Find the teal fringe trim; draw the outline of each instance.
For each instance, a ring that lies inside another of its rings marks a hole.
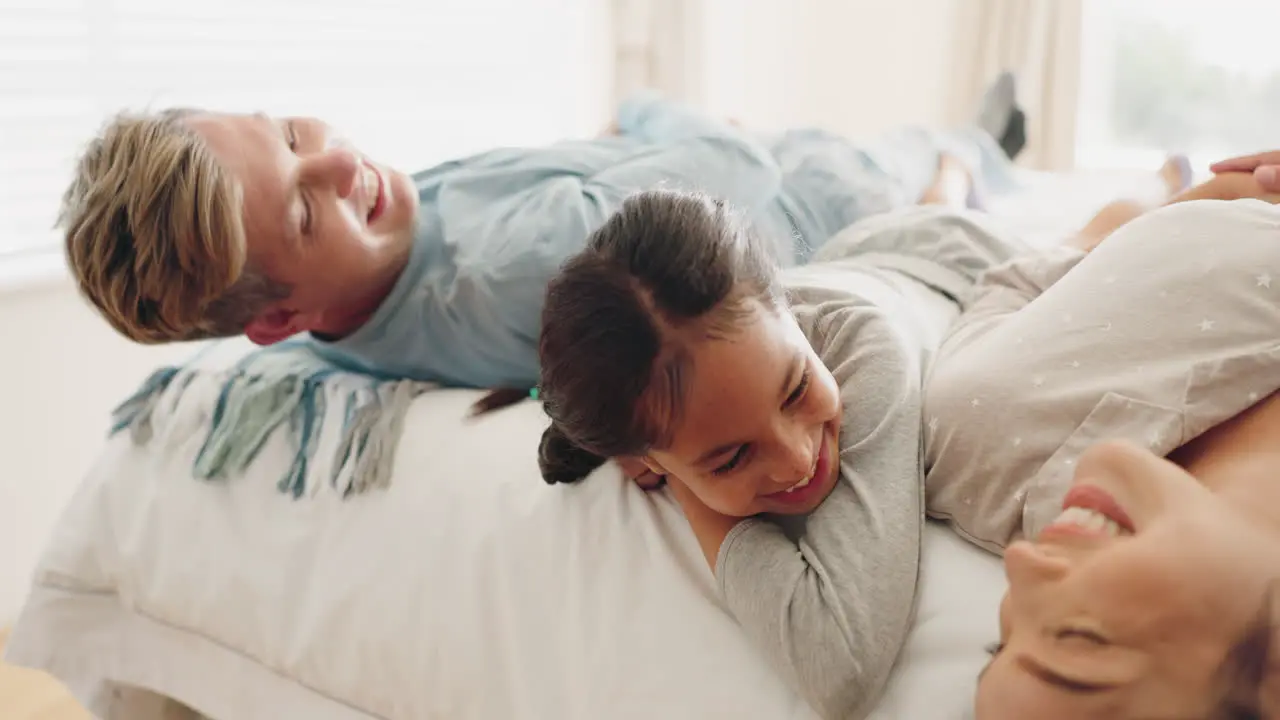
[[[177,367],[165,367],[154,372],[133,395],[116,408],[113,413],[113,421],[110,434],[114,435],[128,428],[134,441],[139,444],[144,444],[150,440],[153,430],[151,420],[155,405],[173,380],[181,372]]]
[[[268,374],[247,372],[243,367],[225,372],[191,370],[169,367],[157,371],[113,413],[112,436],[128,429],[134,443],[145,444],[153,439],[157,403],[171,390],[174,397],[171,410],[176,410],[182,396],[200,372],[217,377],[223,383],[207,423],[207,433],[192,466],[195,479],[223,481],[246,472],[272,434],[285,427],[294,450],[294,460],[277,485],[278,491],[298,499],[317,488],[314,478],[317,453],[325,421],[342,423],[328,477],[323,479],[344,497],[389,486],[396,450],[405,415],[414,398],[435,386],[429,383],[406,380],[377,379],[325,369]],[[331,396],[338,396],[341,413],[329,413]]]

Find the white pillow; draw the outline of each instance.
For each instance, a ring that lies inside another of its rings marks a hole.
[[[296,500],[275,488],[293,453],[284,438],[270,440],[249,475],[226,481],[195,481],[190,470],[203,435],[193,432],[199,414],[179,423],[157,418],[156,426],[169,429],[141,448],[122,435],[111,442],[53,532],[31,595],[10,639],[9,659],[53,672],[99,717],[149,720],[132,686],[174,698],[218,720],[425,718],[810,718],[814,715],[770,670],[719,604],[708,569],[680,512],[665,494],[641,492],[610,466],[575,487],[548,487],[539,478],[534,452],[545,420],[532,402],[471,422],[464,419],[475,393],[443,390],[420,397],[408,411],[390,488],[344,498],[329,489]],[[985,643],[995,639],[996,602],[1003,586],[996,560],[932,524],[927,534],[918,625],[876,718],[942,718],[967,707]],[[212,409],[217,387],[189,386]]]

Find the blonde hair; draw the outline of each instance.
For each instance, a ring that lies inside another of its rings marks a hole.
[[[242,188],[218,162],[205,140],[183,120],[195,111],[177,109],[151,114],[120,114],[112,119],[86,149],[77,164],[72,182],[64,196],[57,224],[64,230],[66,255],[80,290],[116,330],[134,341],[150,344],[240,335],[248,322],[271,302],[287,296],[288,288],[248,269],[245,231],[241,218]]]

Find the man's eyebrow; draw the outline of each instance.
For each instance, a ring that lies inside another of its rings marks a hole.
[[[1073,694],[1090,695],[1107,691],[1116,688],[1114,684],[1095,683],[1072,679],[1058,673],[1040,664],[1026,655],[1017,657],[1018,664],[1034,676],[1047,683]]]

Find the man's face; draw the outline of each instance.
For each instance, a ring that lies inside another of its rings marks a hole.
[[[250,267],[291,288],[290,295],[256,317],[245,330],[251,341],[268,345],[302,331],[338,332],[356,316],[371,312],[393,283],[409,254],[418,204],[416,191],[409,176],[368,159],[341,141],[325,123],[311,118],[273,118],[262,115],[236,115],[211,113],[192,116],[187,122],[206,139],[221,163],[240,181],[244,196],[243,211]]]

